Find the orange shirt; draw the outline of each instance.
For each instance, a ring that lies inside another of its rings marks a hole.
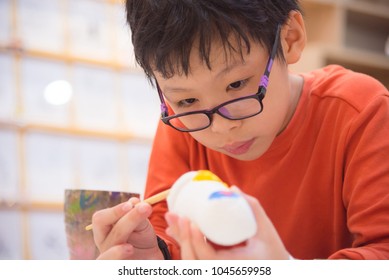
[[[170,187],[179,176],[190,170],[208,169],[215,173],[224,181],[231,185],[237,185],[243,191],[257,198],[271,219],[286,247],[293,257],[301,259],[347,258],[354,259],[389,259],[389,94],[386,88],[375,80],[365,75],[352,72],[333,65],[303,75],[304,79],[304,87],[295,113],[287,127],[275,140],[265,154],[256,160],[248,161],[240,161],[209,149],[200,144],[187,133],[181,133],[160,122],[155,138],[151,156],[145,197],[147,197]],[[179,247],[165,233],[166,224],[163,216],[167,209],[166,202],[155,204],[151,221],[157,234],[167,242],[173,258],[180,259]]]

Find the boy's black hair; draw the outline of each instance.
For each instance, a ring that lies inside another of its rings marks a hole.
[[[250,52],[250,40],[261,43],[270,54],[278,24],[283,24],[287,21],[290,10],[300,10],[298,0],[126,0],[127,21],[131,29],[135,55],[136,60],[143,69],[150,80],[154,77],[153,71],[157,71],[167,78],[175,74],[183,74],[188,75],[190,71],[189,59],[192,48],[198,48],[200,58],[211,70],[210,54],[212,41],[220,40],[226,55],[233,50],[243,56],[243,48]],[[281,47],[279,47],[278,56],[282,57]],[[238,42],[238,49],[234,49],[234,42]]]

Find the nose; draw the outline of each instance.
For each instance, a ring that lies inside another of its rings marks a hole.
[[[243,120],[230,120],[223,117],[216,113],[214,115],[213,113],[213,118],[212,123],[210,127],[211,131],[215,133],[223,134],[227,133],[231,130],[240,126],[242,121]]]

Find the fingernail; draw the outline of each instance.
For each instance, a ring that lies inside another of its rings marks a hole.
[[[133,208],[133,205],[131,201],[128,201],[123,205],[122,210],[127,211],[128,211]]]
[[[149,205],[145,203],[142,203],[138,204],[137,208],[139,213],[141,213],[142,214],[147,212],[149,208]]]
[[[130,202],[134,205],[138,203],[139,201],[140,200],[136,197],[132,197],[127,201]]]

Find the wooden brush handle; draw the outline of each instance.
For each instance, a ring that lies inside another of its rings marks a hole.
[[[166,199],[169,193],[170,189],[168,189],[166,190],[161,192],[146,199],[143,201],[151,205],[155,204],[161,201]],[[90,230],[93,228],[92,224],[90,224],[85,227],[85,230],[89,231]]]

